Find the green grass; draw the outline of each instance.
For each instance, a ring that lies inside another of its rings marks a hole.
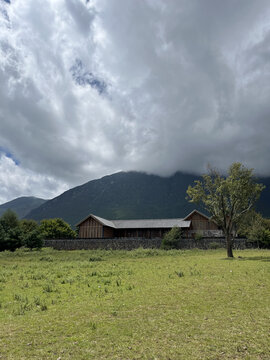
[[[269,317],[270,271],[270,250],[254,250],[236,251],[234,260],[225,260],[225,250],[191,251],[134,250],[129,252],[121,251],[56,251],[49,249],[42,250],[30,252],[19,250],[14,253],[4,252],[0,254],[0,359],[76,359],[231,359],[270,359],[269,345],[270,321]]]

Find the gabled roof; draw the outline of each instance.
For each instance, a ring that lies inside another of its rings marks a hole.
[[[148,228],[171,228],[177,226],[183,228],[190,228],[190,221],[186,221],[182,219],[150,219],[128,220],[108,220],[97,216],[92,214],[91,214],[79,222],[76,226],[78,226],[91,217],[96,220],[103,225],[106,226],[117,229]]]
[[[171,228],[175,226],[183,228],[188,228],[190,225],[190,221],[183,221],[183,219],[140,219],[138,220],[113,220],[116,229],[121,229],[125,228],[129,229],[134,228]]]
[[[208,216],[199,211],[195,209],[193,211],[186,216],[183,220],[185,220],[195,213],[197,213],[204,217],[205,218],[209,220],[211,220]]]
[[[114,222],[113,221],[102,218],[95,215],[92,215],[93,219],[94,218],[104,225],[107,226],[115,228]]]
[[[96,220],[103,225],[110,227],[116,228],[115,227],[115,226],[112,221],[102,218],[92,214],[89,215],[83,219],[78,223],[74,226],[78,226],[91,217]]]

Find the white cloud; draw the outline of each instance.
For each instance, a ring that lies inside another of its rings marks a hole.
[[[68,189],[68,185],[49,176],[43,176],[29,170],[26,170],[21,167],[17,165],[13,159],[2,154],[0,157],[0,204],[7,201],[11,200],[16,197],[23,196],[35,196],[40,197],[46,199],[51,198]]]
[[[261,174],[270,175],[268,156],[270,148],[268,139],[270,107],[269,103],[270,83],[269,59],[270,39],[269,2],[265,0],[246,0],[218,2],[214,0],[172,0],[168,1],[150,0],[141,1],[125,0],[95,0],[87,2],[82,0],[12,0],[10,5],[0,0],[0,145],[12,153],[20,161],[15,173],[22,177],[14,191],[15,185],[0,191],[1,200],[17,196],[23,194],[30,179],[35,177],[43,179],[39,188],[37,182],[35,195],[41,196],[47,185],[49,194],[57,193],[67,186],[73,186],[91,179],[120,170],[142,170],[166,176],[178,170],[201,173],[209,163],[224,170],[232,161],[240,160]],[[72,72],[79,60],[83,66],[76,74],[84,75],[88,82],[77,81]],[[54,193],[49,185],[53,180],[57,185]],[[7,182],[11,175],[6,171],[5,178]],[[99,91],[103,83],[105,91]]]

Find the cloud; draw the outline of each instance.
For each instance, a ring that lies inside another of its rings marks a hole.
[[[0,192],[2,199],[10,199],[25,191],[21,183],[31,184],[30,178],[40,177],[40,187],[36,186],[36,195],[48,189],[48,194],[54,194],[69,186],[73,186],[103,175],[122,170],[141,170],[167,176],[178,170],[199,173],[205,171],[208,162],[224,171],[232,161],[240,161],[255,169],[259,175],[270,175],[268,156],[270,148],[268,137],[270,124],[269,120],[270,70],[269,64],[270,40],[269,2],[265,0],[246,0],[218,2],[214,0],[173,0],[169,1],[153,0],[138,1],[128,0],[34,0],[14,0],[9,3],[0,0],[0,146],[17,159],[16,171],[22,178],[17,185],[18,191],[13,191],[14,185]],[[49,186],[54,180],[56,185],[54,193]],[[6,171],[6,182],[11,175]],[[45,179],[51,179],[46,186]]]
[[[58,181],[52,177],[40,175],[29,170],[26,170],[17,165],[15,161],[11,158],[3,154],[0,157],[0,186],[1,190],[0,195],[0,203],[3,203],[14,198],[22,196],[35,196],[47,199],[51,198],[66,190],[67,190],[68,186],[62,182]]]

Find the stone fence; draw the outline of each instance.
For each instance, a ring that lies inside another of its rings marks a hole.
[[[153,239],[137,238],[122,238],[100,239],[81,239],[56,239],[44,240],[44,247],[51,247],[58,250],[78,250],[87,249],[92,250],[96,249],[129,250],[135,249],[140,247],[145,248],[160,248],[162,239],[158,238]],[[201,249],[226,248],[226,242],[224,238],[214,238],[203,238],[198,240],[192,239],[181,239],[179,245],[179,249],[191,249],[196,248]],[[238,238],[234,240],[234,248],[238,249],[242,249],[249,248],[250,244],[247,243],[246,239]]]

